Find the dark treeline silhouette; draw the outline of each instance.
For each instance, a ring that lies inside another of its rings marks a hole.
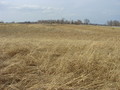
[[[69,20],[61,19],[62,20],[59,19],[57,20],[39,20],[36,22],[24,21],[26,22],[17,22],[19,23],[23,23],[24,25],[24,23],[28,24],[32,23],[30,24],[37,24],[35,23],[40,24],[77,24],[75,25],[85,24],[80,20],[75,20],[77,21],[73,20]]]
[[[83,24],[90,24],[90,20],[89,19],[85,19],[83,23],[81,20],[67,20],[63,19],[59,19],[57,20],[39,20],[35,22],[30,21],[18,22],[13,22],[15,21],[11,22],[5,22],[8,23],[12,23],[25,24],[74,24],[78,25]],[[2,21],[1,21],[0,23],[6,23]]]
[[[111,21],[107,21],[107,25],[112,26],[120,26],[120,22],[116,20],[109,20]]]
[[[0,21],[0,23],[5,23],[2,21]]]
[[[95,24],[91,23],[89,19],[84,19],[84,21],[80,20],[66,20],[63,18],[64,19],[52,20],[39,20],[34,22],[30,21],[18,22],[13,22],[15,21],[11,22],[6,22],[7,23],[12,23],[25,24],[69,24],[82,25],[93,25],[106,26],[120,26],[120,21],[114,20],[107,21],[107,23],[105,24]],[[0,22],[1,23],[6,23],[2,21],[1,21]]]

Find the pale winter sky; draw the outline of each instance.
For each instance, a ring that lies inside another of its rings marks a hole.
[[[42,19],[59,19],[64,18],[70,20],[76,20],[78,19],[83,20],[86,18],[91,19],[89,20],[93,23],[106,23],[107,20],[119,20],[120,22],[120,0],[0,0],[0,21],[10,22],[13,21],[36,21]]]

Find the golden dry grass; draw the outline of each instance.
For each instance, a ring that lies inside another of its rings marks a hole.
[[[26,24],[28,25],[22,24],[0,24],[0,90],[120,90],[120,28],[114,27],[95,26],[75,25],[54,25]]]

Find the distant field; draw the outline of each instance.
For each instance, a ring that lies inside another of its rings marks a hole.
[[[77,25],[53,25],[31,24],[0,24],[0,90],[120,90],[120,28],[104,26]]]

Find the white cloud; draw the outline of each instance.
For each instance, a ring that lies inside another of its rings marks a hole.
[[[39,10],[43,13],[50,13],[54,12],[63,11],[64,9],[64,8],[50,7],[42,7],[38,5],[23,5],[21,6],[17,6],[11,7],[12,9],[23,10]]]
[[[5,1],[0,1],[0,6],[5,6],[9,5],[9,3]]]
[[[16,6],[10,8],[17,9],[40,9],[40,6],[34,5],[24,5],[20,6]]]
[[[3,10],[8,9],[9,5],[8,2],[2,1],[0,1],[0,11],[5,11]]]
[[[3,5],[8,3],[4,1],[0,1],[0,4],[4,4]]]
[[[63,11],[64,9],[65,8],[61,8],[49,7],[43,7],[41,8],[43,13],[50,13],[54,12]]]

